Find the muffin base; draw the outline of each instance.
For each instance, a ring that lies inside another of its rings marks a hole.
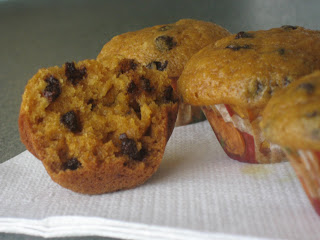
[[[175,125],[176,127],[190,124],[195,123],[202,121],[204,121],[206,118],[202,111],[200,107],[197,107],[182,103],[179,104],[179,109],[177,119]]]
[[[217,104],[219,105],[203,106],[202,109],[208,120],[215,134],[226,154],[232,159],[248,163],[274,163],[286,161],[285,156],[280,147],[265,140],[260,128],[259,123],[262,117],[258,117],[251,121],[246,118],[242,118],[237,114],[226,104]]]
[[[288,157],[307,195],[317,214],[320,216],[320,151],[303,150],[299,150],[295,151],[284,147],[284,151]]]

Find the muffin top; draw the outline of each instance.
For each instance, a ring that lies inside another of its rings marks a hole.
[[[294,149],[303,149],[320,150],[320,71],[315,71],[315,72],[299,79],[286,88],[281,90],[271,98],[263,112],[261,125],[264,134],[267,139],[282,146]]]
[[[205,47],[193,56],[187,63],[183,72],[178,81],[178,90],[182,96],[184,102],[195,105],[200,105],[229,104],[248,109],[262,109],[274,93],[299,78],[312,72],[316,69],[320,69],[320,31],[309,30],[302,27],[292,26],[285,25],[279,28],[275,28],[268,30],[241,32],[231,35]]]
[[[228,31],[221,27],[213,23],[189,19],[182,19],[175,23],[163,25],[159,25],[142,29],[138,31],[125,33],[114,37],[109,42],[105,44],[98,56],[96,60],[101,61],[107,57],[113,55],[118,54],[128,58],[132,58],[137,60],[149,68],[154,68],[161,71],[167,70],[168,76],[175,78],[179,77],[186,63],[190,58],[194,54],[204,47],[211,43],[213,43],[222,38],[231,34]]]

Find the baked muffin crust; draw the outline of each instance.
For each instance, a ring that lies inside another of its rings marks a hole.
[[[320,32],[306,29],[302,27],[290,26],[283,26],[283,27],[266,30],[243,32],[229,36],[207,46],[194,55],[186,65],[184,70],[178,81],[178,90],[182,96],[185,103],[196,105],[211,105],[223,103],[231,105],[235,107],[247,109],[260,109],[264,107],[272,95],[280,89],[288,85],[300,77],[310,73],[316,69],[320,69]]]
[[[133,32],[126,33],[116,36],[104,45],[97,58],[98,62],[104,60],[106,57],[118,54],[128,58],[135,59],[150,68],[156,69],[160,71],[167,71],[169,77],[174,78],[179,77],[184,67],[184,66],[191,56],[207,45],[231,34],[225,29],[220,26],[213,23],[198,20],[188,19],[182,19],[175,23],[158,25]]]
[[[274,96],[270,100],[263,112],[261,127],[266,138],[273,142],[285,147],[292,149],[310,149],[320,151],[320,71],[316,71],[313,73],[305,76],[291,84],[287,88],[280,91]]]

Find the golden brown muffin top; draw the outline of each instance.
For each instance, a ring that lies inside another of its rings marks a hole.
[[[270,100],[263,112],[263,118],[261,124],[265,137],[271,141],[285,147],[296,149],[301,149],[320,150],[320,71],[317,71],[296,81],[286,88],[281,90],[274,96]]]
[[[186,65],[184,70],[178,81],[178,90],[186,103],[197,105],[211,105],[223,103],[230,104],[245,108],[262,108],[277,90],[286,86],[291,82],[304,75],[311,73],[316,69],[320,69],[320,31],[309,30],[302,27],[290,26],[281,26],[283,27],[266,30],[241,32],[222,39],[213,44],[209,45],[194,55]]]
[[[98,56],[96,60],[101,61],[109,56],[119,54],[125,57],[135,59],[150,68],[154,68],[161,71],[166,70],[168,73],[169,77],[179,77],[186,63],[190,58],[194,54],[207,45],[231,34],[223,28],[213,23],[190,19],[182,19],[175,23],[160,25],[142,29],[138,31],[125,33],[114,37],[109,42],[105,44]]]

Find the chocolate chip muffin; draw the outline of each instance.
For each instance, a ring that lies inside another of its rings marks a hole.
[[[178,81],[178,89],[185,103],[202,106],[204,112],[226,153],[232,158],[240,161],[252,163],[271,163],[285,160],[284,155],[280,148],[268,142],[261,132],[259,125],[262,111],[272,95],[300,77],[310,73],[316,69],[320,69],[320,32],[306,29],[302,27],[292,26],[284,26],[268,30],[241,32],[222,39],[204,48],[194,55],[186,65],[184,70]]]
[[[183,70],[184,66],[191,56],[207,45],[231,34],[223,28],[213,23],[190,19],[182,19],[175,23],[154,26],[137,31],[126,33],[116,36],[104,45],[97,58],[98,62],[104,60],[110,56],[118,54],[122,55],[128,58],[136,59],[148,68],[156,69],[160,71],[166,71],[171,79],[173,79],[173,86],[176,87],[176,81]],[[199,107],[193,107],[189,105],[180,104],[180,108],[176,125],[177,126],[199,121],[205,119]]]
[[[144,67],[135,60],[125,58],[115,57],[113,67],[106,66],[95,60],[85,60],[78,63],[72,62],[65,63],[62,67],[53,67],[41,70],[29,80],[23,95],[19,119],[19,128],[22,142],[26,145],[28,150],[41,160],[51,178],[60,185],[76,192],[87,194],[98,194],[131,188],[143,183],[156,171],[162,159],[166,144],[173,130],[178,110],[177,96],[166,73]]]
[[[317,71],[300,79],[291,84],[287,88],[280,91],[271,98],[263,112],[261,125],[264,135],[268,140],[281,146],[288,157],[307,194],[317,213],[320,215],[320,71]]]

